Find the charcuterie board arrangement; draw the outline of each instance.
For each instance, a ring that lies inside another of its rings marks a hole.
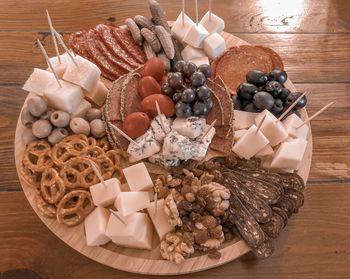
[[[22,109],[16,132],[16,165],[25,194],[42,221],[60,238],[75,249],[96,261],[126,271],[149,274],[178,274],[199,271],[223,264],[251,251],[259,258],[267,258],[273,254],[276,241],[294,214],[298,212],[304,201],[303,192],[311,164],[312,144],[310,120],[329,106],[323,108],[313,116],[308,117],[305,108],[307,102],[306,93],[297,92],[289,79],[281,58],[275,51],[264,46],[254,46],[224,31],[224,21],[210,9],[199,21],[198,12],[194,21],[185,14],[185,4],[175,22],[168,21],[165,12],[157,1],[149,0],[151,17],[140,15],[126,19],[124,27],[102,23],[93,28],[71,34],[67,46],[53,26],[48,12],[48,20],[57,56],[49,57],[40,41],[36,42],[48,64],[48,69],[35,68],[23,87],[29,94]],[[60,54],[59,46],[66,52]]]

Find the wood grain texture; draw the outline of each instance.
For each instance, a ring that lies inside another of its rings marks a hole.
[[[350,260],[350,239],[347,234],[350,229],[350,184],[339,185],[335,184],[323,185],[316,184],[306,188],[306,202],[300,213],[292,218],[287,227],[282,233],[276,244],[276,252],[272,257],[266,260],[258,260],[249,254],[231,263],[210,270],[189,275],[181,275],[181,278],[216,278],[260,278],[264,279],[291,278],[348,278],[349,268],[347,264]],[[17,268],[24,268],[35,271],[44,278],[71,278],[155,278],[150,276],[142,276],[115,270],[92,261],[82,256],[53,235],[39,219],[33,211],[22,193],[0,193],[0,272]]]
[[[350,7],[347,0],[323,0],[319,1],[309,0],[244,0],[221,0],[212,2],[213,12],[226,20],[226,32],[272,32],[331,33],[336,32],[349,33],[350,24],[348,18]],[[92,27],[97,24],[108,20],[120,24],[124,23],[125,18],[141,14],[149,16],[148,1],[143,0],[121,1],[108,0],[104,1],[84,0],[84,2],[67,0],[51,1],[32,0],[30,1],[9,0],[0,2],[6,9],[0,9],[0,30],[8,30],[13,31],[24,30],[31,31],[35,30],[42,31],[48,31],[45,15],[45,9],[49,10],[56,28],[61,31],[73,31]],[[166,11],[169,20],[175,20],[181,8],[181,1],[158,0]],[[194,0],[186,0],[186,13],[194,19]],[[199,8],[199,17],[207,11],[207,1],[201,1]]]

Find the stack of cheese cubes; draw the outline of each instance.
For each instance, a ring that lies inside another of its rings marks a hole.
[[[90,187],[90,190],[94,204],[98,207],[85,219],[85,232],[87,245],[92,246],[104,245],[111,240],[116,244],[120,246],[152,250],[153,226],[161,240],[166,234],[174,228],[169,222],[164,210],[164,199],[157,200],[157,210],[155,210],[155,201],[151,202],[153,182],[144,163],[138,163],[122,170],[127,181],[128,191],[123,191],[123,187],[118,179],[114,178],[105,181],[105,186],[102,182]],[[115,213],[121,218],[122,222],[105,207],[114,206],[117,211]],[[148,214],[139,211],[147,209]]]
[[[74,56],[75,63],[70,59],[69,55],[66,53],[60,56],[61,60],[60,64],[57,57],[50,58],[50,61],[59,80],[60,86],[58,83],[53,73],[42,69],[35,69],[26,82],[23,87],[24,90],[44,97],[48,103],[50,107],[70,113],[78,111],[83,102],[84,97],[96,106],[102,106],[105,101],[108,91],[104,84],[100,81],[101,71],[95,64],[84,58],[78,55]]]
[[[287,117],[281,122],[272,114],[266,110],[260,113],[253,113],[235,110],[235,144],[232,149],[240,158],[249,159],[253,157],[257,157],[262,159],[262,166],[266,168],[277,169],[286,172],[293,172],[299,169],[306,150],[309,130],[309,126],[305,125],[298,128],[303,122],[296,114],[292,114]],[[257,127],[264,117],[266,117],[262,124],[260,130],[256,133]]]
[[[224,21],[216,15],[208,11],[203,17],[199,23],[195,23],[186,15],[182,11],[176,20],[171,30],[172,36],[185,45],[186,45],[181,54],[184,60],[192,62],[198,66],[204,64],[209,64],[209,59],[214,59],[220,56],[224,53],[226,48],[224,39],[220,34],[223,30],[225,26]]]

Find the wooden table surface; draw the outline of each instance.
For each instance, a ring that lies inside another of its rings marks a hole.
[[[331,101],[336,101],[335,105],[312,122],[313,142],[314,147],[312,165],[309,180],[305,191],[306,201],[299,214],[292,218],[276,244],[276,251],[272,257],[266,260],[258,260],[249,254],[229,264],[203,272],[180,276],[184,278],[349,278],[350,270],[350,0],[213,0],[213,11],[225,20],[227,31],[253,44],[262,44],[273,48],[282,56],[288,73],[298,90],[312,92],[309,97],[308,112],[312,113]],[[149,278],[144,276],[118,271],[94,262],[81,255],[61,241],[43,225],[30,206],[22,191],[15,168],[14,155],[14,138],[17,119],[27,93],[20,89],[34,67],[45,67],[45,63],[34,42],[37,37],[44,42],[52,55],[53,50],[48,33],[45,9],[49,9],[56,29],[67,34],[74,31],[90,28],[99,23],[107,21],[123,24],[125,18],[140,14],[149,15],[146,0],[99,0],[70,1],[66,0],[49,1],[39,0],[22,1],[14,0],[0,0],[0,204],[0,278]],[[181,9],[181,1],[159,0],[167,12],[169,20],[175,19]],[[194,18],[194,0],[187,0],[188,14]],[[207,0],[200,1],[200,16],[206,11]]]

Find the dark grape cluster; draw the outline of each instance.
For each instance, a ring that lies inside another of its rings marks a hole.
[[[260,112],[267,109],[277,117],[283,113],[302,93],[296,92],[292,92],[283,86],[287,79],[287,74],[284,70],[274,69],[268,74],[258,70],[252,70],[247,73],[246,78],[246,82],[239,85],[237,89],[237,95],[233,97],[234,109],[252,112]],[[292,110],[291,113],[295,113],[299,115],[299,109],[303,108],[307,102],[305,95]]]
[[[205,85],[207,79],[211,76],[212,72],[210,66],[206,64],[201,65],[198,67],[193,63],[181,60],[175,63],[173,71],[168,74],[167,81],[162,86],[162,92],[173,99],[177,116],[184,118],[192,116],[197,116],[201,117],[206,115],[213,107],[213,103],[211,97],[211,90]]]

